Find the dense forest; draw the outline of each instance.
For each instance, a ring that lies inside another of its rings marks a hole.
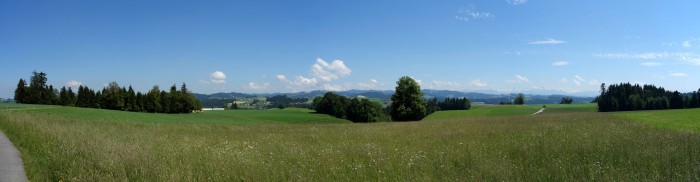
[[[148,93],[135,92],[131,86],[127,88],[121,87],[115,82],[110,83],[100,91],[96,91],[86,86],[79,86],[77,94],[70,88],[63,87],[59,90],[50,85],[46,85],[47,80],[46,73],[40,72],[41,73],[33,72],[28,86],[24,79],[20,79],[15,92],[14,100],[18,103],[56,105],[117,110],[139,112],[164,113],[189,113],[196,110],[201,110],[202,105],[187,88],[184,82],[178,91],[176,85],[171,86],[169,92],[164,91],[155,86]]]
[[[700,89],[691,93],[681,93],[677,91],[668,91],[661,87],[657,87],[653,85],[645,85],[641,86],[637,84],[633,85],[629,83],[622,83],[609,85],[606,89],[605,83],[601,85],[601,93],[596,100],[598,105],[598,110],[601,112],[624,111],[643,110],[683,109],[684,108],[696,108],[700,107]]]

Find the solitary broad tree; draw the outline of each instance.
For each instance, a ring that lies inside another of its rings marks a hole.
[[[391,99],[392,100],[391,109],[391,116],[392,120],[397,121],[416,121],[421,119],[426,116],[427,111],[425,107],[426,103],[422,97],[423,95],[421,91],[420,87],[416,81],[408,76],[404,76],[398,80],[395,92]]]
[[[516,105],[524,105],[525,103],[525,99],[523,94],[521,93],[519,93],[516,98],[515,98],[513,103]]]
[[[573,102],[573,98],[571,97],[563,97],[560,102],[560,104],[572,104]]]

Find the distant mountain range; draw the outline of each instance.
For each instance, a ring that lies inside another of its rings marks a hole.
[[[482,102],[488,104],[497,104],[504,101],[509,102],[518,95],[515,93],[504,94],[494,93],[466,92],[443,90],[436,90],[426,89],[422,90],[425,98],[436,98],[439,100],[449,97],[453,98],[458,97],[465,97],[475,102]],[[312,98],[323,95],[328,91],[318,90],[314,90],[316,91],[288,93],[266,93],[252,94],[232,92],[228,93],[200,94],[195,93],[196,98],[204,102],[209,103],[213,100],[231,100],[239,98],[262,97],[270,97],[278,95],[285,95],[292,98]],[[552,94],[548,95],[544,94],[534,94],[525,92],[526,103],[531,104],[558,104],[563,97],[572,97],[575,103],[588,103],[595,99],[593,97],[581,96],[576,96],[564,94]],[[363,96],[369,98],[373,98],[390,99],[394,92],[393,90],[350,90],[346,91],[338,91],[334,93],[349,97]],[[220,105],[218,104],[212,105],[212,107]]]

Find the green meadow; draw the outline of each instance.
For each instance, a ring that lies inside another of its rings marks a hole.
[[[181,123],[204,124],[234,124],[238,125],[255,124],[290,123],[350,123],[349,121],[319,114],[313,114],[313,110],[297,108],[290,108],[283,110],[276,109],[264,110],[237,110],[215,111],[207,111],[199,113],[185,114],[140,113],[136,112],[128,112],[100,109],[69,107],[16,104],[1,104],[11,108],[15,108],[21,112],[36,115],[48,115],[76,119],[96,121],[117,121],[147,123]]]
[[[700,133],[700,109],[696,108],[696,109],[659,110],[655,111],[642,111],[620,112],[614,114],[620,117],[625,118],[643,123],[657,128],[666,129],[689,132]]]
[[[700,139],[697,110],[642,111],[610,114],[595,112],[595,105],[547,105],[543,114],[531,115],[543,106],[476,106],[467,111],[441,111],[427,117],[425,121],[357,124],[301,109],[269,110],[213,111],[195,114],[151,114],[64,107],[6,104],[0,104],[0,128],[20,150],[30,181],[463,181],[700,181]]]

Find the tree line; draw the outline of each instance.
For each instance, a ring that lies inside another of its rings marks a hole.
[[[596,99],[599,111],[602,112],[623,111],[644,110],[682,109],[685,108],[696,108],[700,107],[700,90],[684,94],[677,91],[668,91],[661,87],[657,87],[653,85],[646,85],[640,86],[639,84],[621,83],[619,84],[613,84],[606,87],[605,84],[601,84],[601,93]]]
[[[437,111],[456,110],[469,110],[471,107],[471,102],[469,99],[465,98],[453,98],[447,97],[442,101],[438,101],[438,99],[436,98],[429,99],[426,106],[427,112],[428,115]]]
[[[356,122],[400,121],[418,121],[429,114],[438,110],[467,110],[471,108],[471,100],[464,98],[445,98],[443,102],[439,102],[436,98],[427,101],[422,98],[423,94],[418,83],[413,79],[407,76],[399,78],[394,93],[391,98],[391,105],[383,110],[380,104],[364,99],[357,98],[349,99],[343,96],[330,92],[321,97],[316,97],[313,101],[313,106],[317,113],[328,114],[340,118],[344,118]]]
[[[313,102],[313,106],[317,113],[330,115],[339,118],[347,119],[353,122],[378,122],[388,120],[388,118],[383,112],[380,104],[370,101],[367,99],[361,99],[357,97],[350,99],[344,96],[339,95],[332,92],[328,92],[321,96],[314,98]]]
[[[266,96],[266,100],[271,103],[268,106],[268,108],[279,108],[280,106],[285,107],[294,107],[305,108],[309,107],[309,104],[307,104],[308,98],[293,98],[289,97],[286,95],[275,95],[277,96],[267,97]]]
[[[135,92],[132,87],[121,87],[115,82],[111,82],[101,90],[94,90],[86,86],[79,86],[77,94],[73,91],[71,87],[63,87],[59,90],[50,85],[46,85],[47,80],[46,73],[40,72],[41,73],[33,72],[28,85],[23,79],[20,79],[15,92],[15,102],[20,103],[70,106],[116,110],[139,112],[164,113],[189,113],[196,110],[201,110],[202,105],[187,88],[184,82],[178,91],[176,85],[171,86],[169,92],[162,90],[156,85],[148,93]]]

